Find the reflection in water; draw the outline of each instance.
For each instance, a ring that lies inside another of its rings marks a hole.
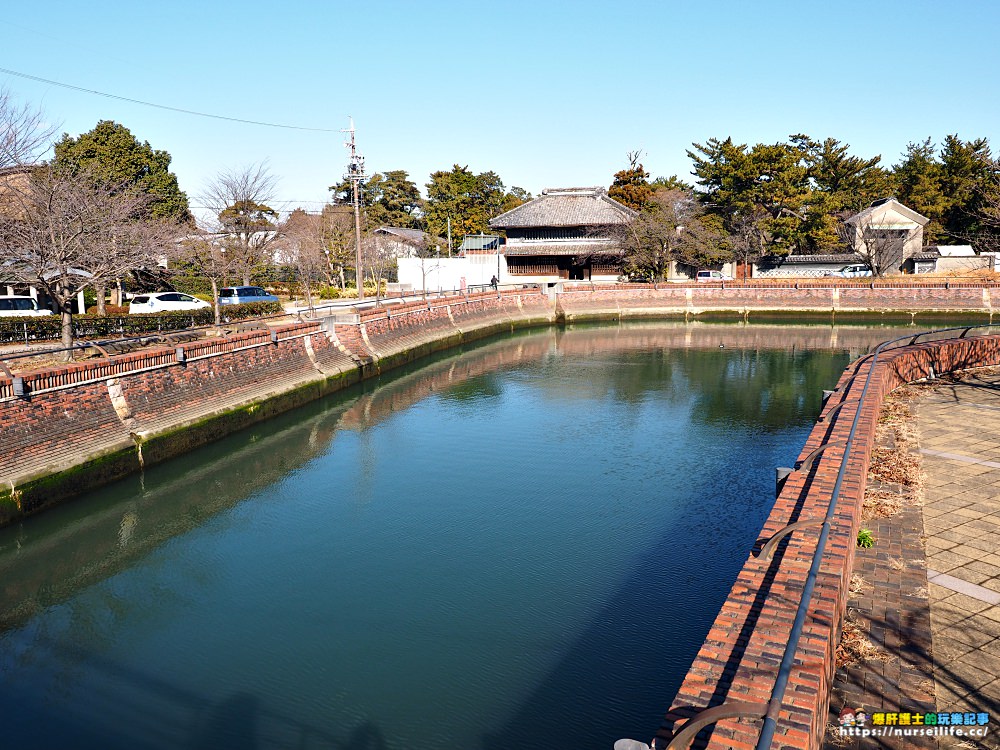
[[[8,708],[4,739],[19,747],[170,747],[493,748],[550,745],[607,748],[619,737],[652,732],[766,517],[773,490],[773,467],[794,457],[819,406],[820,389],[831,386],[848,360],[888,334],[863,328],[637,324],[523,333],[435,359],[288,414],[0,533],[0,698]]]

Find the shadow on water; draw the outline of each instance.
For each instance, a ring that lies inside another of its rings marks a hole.
[[[501,728],[482,737],[483,750],[504,750],[517,747],[556,747],[609,750],[618,738],[635,737],[648,742],[655,732],[729,589],[718,581],[733,580],[753,541],[754,531],[747,528],[742,533],[716,528],[717,544],[729,546],[725,554],[705,559],[701,568],[712,571],[708,582],[696,574],[678,578],[672,557],[682,554],[688,559],[697,554],[673,529],[637,557],[633,568],[554,667]],[[739,511],[751,520],[746,526],[752,528],[765,511],[744,507]],[[602,694],[595,694],[591,686],[598,680]],[[669,663],[664,661],[665,649],[670,655]],[[664,649],[664,641],[674,644]]]
[[[111,750],[115,748],[188,748],[192,750],[217,750],[224,747],[245,750],[268,747],[313,748],[320,750],[387,750],[387,743],[380,728],[370,721],[360,720],[350,726],[331,730],[279,713],[251,692],[239,691],[214,702],[191,688],[172,684],[155,675],[125,667],[93,652],[70,644],[47,642],[42,645],[51,653],[69,662],[84,662],[103,678],[126,686],[128,699],[92,717],[71,713],[37,717],[34,729],[24,736],[33,738],[17,745],[26,748],[72,747],[76,750]],[[20,724],[36,719],[37,706],[32,706],[25,713],[7,717],[15,737]],[[17,699],[0,691],[7,706]]]
[[[258,747],[257,736],[258,700],[255,696],[245,693],[237,693],[209,709],[206,725],[197,733],[196,740],[192,744],[193,750],[215,750],[219,748],[240,748],[244,750],[254,750]]]

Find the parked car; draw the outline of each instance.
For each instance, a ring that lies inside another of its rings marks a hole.
[[[696,282],[703,282],[732,281],[732,277],[722,273],[721,271],[713,270],[699,270],[696,275]]]
[[[47,309],[39,309],[35,299],[26,295],[0,295],[0,317],[46,316],[53,313]]]
[[[828,277],[850,278],[871,277],[872,273],[871,269],[866,264],[853,264],[844,267],[837,271],[829,272],[824,275]]]
[[[129,303],[129,314],[146,313],[157,313],[187,310],[192,310],[211,307],[210,303],[186,294],[175,292],[160,292],[135,296]]]
[[[220,305],[238,304],[256,302],[278,302],[280,298],[267,292],[262,287],[254,286],[240,286],[236,287],[225,287],[219,290],[219,301]]]

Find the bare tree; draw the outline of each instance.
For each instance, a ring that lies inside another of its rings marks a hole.
[[[49,144],[57,128],[46,123],[41,112],[26,104],[18,106],[7,89],[0,89],[0,169],[10,167],[34,163]]]
[[[348,205],[331,205],[324,206],[321,226],[323,247],[327,258],[329,273],[337,275],[341,291],[346,290],[345,268],[353,268],[356,262],[354,249],[355,243],[354,218],[352,207]]]
[[[904,258],[904,249],[908,231],[904,229],[886,228],[866,223],[856,224],[842,222],[838,227],[838,233],[848,250],[856,253],[862,262],[870,268],[874,277],[883,277],[887,273],[899,270]]]
[[[625,267],[632,272],[658,282],[666,278],[671,262],[679,260],[694,264],[718,262],[726,259],[721,235],[704,221],[704,211],[694,196],[687,191],[661,188],[654,192],[647,207],[631,222],[616,228],[617,244],[622,250]]]
[[[302,287],[307,305],[313,308],[312,285],[324,276],[331,285],[329,258],[324,242],[324,225],[323,216],[311,215],[300,209],[295,209],[280,227],[280,236],[275,245],[278,256],[283,264],[295,269],[296,275]]]
[[[254,268],[261,264],[270,264],[269,249],[277,237],[276,226],[279,213],[269,205],[275,199],[276,179],[269,172],[265,164],[256,164],[223,172],[208,186],[202,200],[213,215],[213,230],[226,236],[227,252],[232,254],[234,271],[242,276],[243,284],[249,286]]]
[[[233,266],[239,260],[228,252],[225,242],[216,235],[200,232],[176,240],[172,245],[170,251],[170,260],[175,263],[186,265],[201,275],[207,277],[211,282],[215,325],[219,325],[221,321],[219,301],[219,291],[220,281],[224,281],[233,271]]]
[[[363,266],[375,287],[375,296],[377,305],[381,296],[381,284],[383,280],[387,281],[391,271],[396,268],[397,264],[396,256],[392,251],[377,240],[375,234],[369,232],[362,237],[362,252]]]
[[[741,265],[746,269],[746,278],[749,278],[749,264],[766,254],[769,239],[769,235],[764,228],[764,221],[769,215],[765,210],[753,206],[750,210],[733,212],[728,218],[729,234],[729,241],[735,256],[741,261]]]
[[[154,265],[167,227],[138,219],[149,198],[145,195],[94,180],[87,174],[74,175],[49,167],[37,167],[23,183],[8,183],[1,188],[0,202],[5,203],[5,210],[0,212],[0,253],[7,275],[18,281],[43,288],[56,304],[62,317],[62,344],[68,348],[73,343],[72,308],[74,298],[87,286],[105,286],[134,269]]]

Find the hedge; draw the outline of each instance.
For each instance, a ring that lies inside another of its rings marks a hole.
[[[203,308],[195,310],[165,313],[125,315],[73,315],[74,338],[117,338],[155,332],[179,330],[200,325],[211,325],[214,321],[213,308]],[[61,333],[61,319],[59,315],[37,317],[0,317],[0,343],[9,343],[29,341],[59,340]],[[275,302],[256,302],[223,306],[220,311],[224,323],[267,315],[279,314],[283,312],[282,304]]]

